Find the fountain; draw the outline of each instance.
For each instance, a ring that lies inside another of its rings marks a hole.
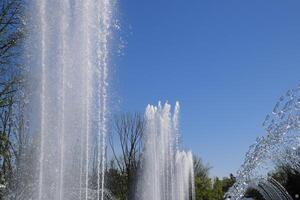
[[[287,91],[285,95],[281,96],[274,108],[272,114],[268,115],[263,123],[263,125],[267,133],[266,137],[258,137],[256,143],[252,145],[247,153],[243,164],[237,174],[237,181],[225,196],[232,199],[241,199],[249,188],[253,188],[254,184],[256,187],[267,191],[267,195],[274,195],[274,191],[282,191],[279,183],[274,184],[274,181],[270,182],[269,173],[270,171],[274,170],[274,163],[279,162],[297,171],[300,171],[300,155],[299,151],[300,147],[300,84],[297,89]],[[281,192],[282,198],[276,198],[279,199],[289,199],[291,198],[286,191]],[[257,180],[268,180],[266,181],[255,181]]]
[[[68,200],[113,199],[111,194],[104,189],[105,159],[105,141],[107,129],[108,67],[108,52],[112,13],[112,0],[31,0],[26,8],[28,19],[27,24],[29,36],[25,42],[27,67],[26,80],[26,89],[25,107],[26,129],[30,138],[30,146],[26,150],[26,158],[20,173],[26,181],[22,190],[11,194],[14,199],[51,200]],[[143,154],[142,170],[138,185],[137,200],[195,200],[193,162],[192,153],[179,150],[179,135],[178,122],[179,106],[177,102],[173,114],[169,104],[147,107],[145,115],[146,121],[146,134],[144,140],[145,148]],[[257,139],[257,143],[251,146],[244,163],[238,172],[236,184],[229,190],[226,196],[234,199],[242,199],[249,188],[256,189],[271,200],[277,195],[278,199],[291,199],[284,189],[277,183],[268,179],[268,172],[274,167],[269,163],[280,160],[294,169],[300,171],[299,165],[300,161],[299,153],[300,143],[299,133],[300,127],[300,86],[282,96],[274,108],[272,114],[267,116],[264,125],[268,136]],[[287,149],[291,152],[288,159],[284,156]]]
[[[27,24],[29,36],[25,43],[26,57],[28,67],[26,76],[27,82],[26,90],[30,94],[27,98],[25,111],[27,124],[27,132],[32,138],[32,151],[34,155],[32,161],[32,168],[24,170],[25,179],[29,180],[21,199],[46,200],[61,200],[92,199],[104,199],[106,195],[104,194],[105,144],[107,113],[108,57],[108,45],[110,34],[112,11],[112,4],[110,0],[32,0],[26,8],[28,19]]]
[[[179,151],[179,133],[178,126],[179,104],[177,103],[172,117],[171,106],[166,103],[163,107],[160,103],[157,107],[149,105],[146,110],[145,116],[146,120],[146,131],[144,141],[145,148],[143,154],[142,168],[141,175],[138,185],[137,195],[136,199],[143,200],[195,200],[194,187],[194,180],[193,161],[192,152]]]
[[[271,178],[266,179],[262,178],[263,179],[253,180],[248,185],[246,195],[246,197],[249,192],[251,197],[251,191],[256,191],[256,193],[260,195],[260,199],[269,200],[291,200],[293,199],[288,193],[275,179]]]

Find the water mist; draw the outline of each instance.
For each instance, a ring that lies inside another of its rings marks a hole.
[[[25,47],[28,63],[27,88],[29,95],[27,99],[26,112],[28,127],[28,133],[32,136],[35,156],[34,166],[29,173],[33,176],[31,189],[25,192],[30,199],[39,200],[59,200],[90,199],[90,190],[97,191],[97,199],[104,199],[104,173],[106,124],[107,118],[108,48],[110,33],[112,6],[110,0],[55,0],[51,1],[43,0],[31,0],[27,8],[28,20],[27,24],[29,35]]]
[[[145,116],[146,120],[146,128],[144,144],[145,148],[143,153],[142,172],[138,186],[137,199],[144,200],[195,200],[194,187],[194,180],[193,157],[191,152],[180,151],[178,143],[179,141],[178,118],[179,112],[179,105],[177,102],[173,114],[171,111],[171,107],[168,103],[163,106],[159,103],[158,107],[149,105],[146,110]]]

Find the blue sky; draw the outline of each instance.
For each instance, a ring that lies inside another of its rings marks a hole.
[[[168,1],[158,0],[119,0],[118,5],[118,18],[121,23],[120,37],[125,41],[124,55],[118,56],[114,63],[114,97],[116,112],[131,112],[138,111],[143,112],[148,103],[155,104],[160,100],[174,104],[177,99],[181,105],[181,117],[180,124],[184,149],[191,149],[194,153],[199,155],[212,166],[211,176],[225,176],[235,172],[242,163],[244,155],[250,145],[254,142],[256,137],[264,134],[261,124],[266,114],[270,113],[279,96],[287,90],[298,85],[300,77],[300,1],[293,0],[253,0],[249,1],[233,0],[191,0],[187,1],[177,0]]]

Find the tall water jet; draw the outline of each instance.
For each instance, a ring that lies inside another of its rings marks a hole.
[[[274,168],[276,163],[280,163],[291,168],[292,169],[300,172],[300,84],[296,89],[288,90],[285,95],[281,96],[273,109],[272,113],[265,118],[263,125],[267,133],[266,136],[257,138],[256,143],[252,145],[246,154],[244,162],[237,174],[237,180],[236,182],[226,195],[226,197],[233,199],[241,199],[249,187],[255,183],[260,184],[252,180],[257,180],[268,179],[269,174]]]
[[[145,116],[146,122],[146,128],[142,166],[142,173],[138,184],[137,199],[144,200],[186,200],[195,199],[194,190],[194,174],[192,153],[190,152],[179,151],[179,147],[178,143],[179,139],[178,123],[179,105],[177,102],[173,114],[171,111],[171,106],[166,103],[163,107],[160,103],[157,107],[149,105],[146,110]]]
[[[26,192],[30,199],[41,200],[47,200],[90,199],[90,189],[96,191],[98,199],[104,199],[104,180],[105,146],[107,107],[108,61],[108,56],[112,11],[112,4],[110,0],[31,0],[27,8],[29,36],[25,45],[28,70],[27,77],[27,89],[30,94],[27,98],[26,113],[28,126],[27,131],[31,135],[34,148],[34,167],[26,175],[31,174],[32,178],[31,189]]]

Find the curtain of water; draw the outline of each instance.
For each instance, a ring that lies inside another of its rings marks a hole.
[[[29,95],[26,110],[28,125],[28,130],[33,139],[36,167],[29,174],[35,177],[32,182],[32,190],[27,191],[27,196],[32,196],[32,199],[45,200],[63,200],[74,199],[74,192],[77,199],[88,199],[90,189],[97,190],[97,199],[103,199],[105,150],[106,123],[107,111],[108,45],[110,34],[112,7],[110,0],[31,0],[28,7],[28,26],[29,36],[25,45],[28,68],[27,78]]]
[[[160,103],[157,107],[148,105],[145,115],[146,120],[145,147],[143,154],[142,171],[141,179],[138,186],[137,199],[142,200],[186,200],[195,199],[194,190],[194,181],[193,160],[191,152],[179,151],[178,141],[179,139],[178,123],[179,109],[179,104],[177,103],[173,112],[171,112],[171,107],[168,103],[163,106]]]

